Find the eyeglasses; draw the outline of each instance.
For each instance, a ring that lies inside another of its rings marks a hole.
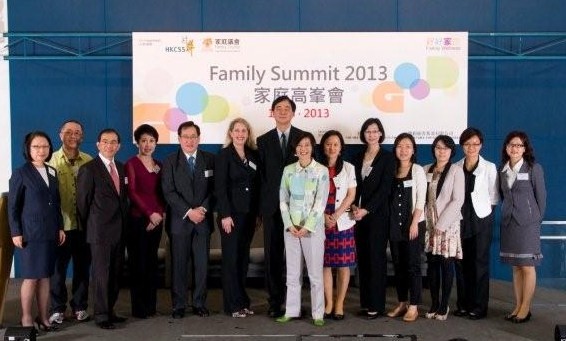
[[[181,138],[187,140],[194,140],[199,138],[199,136],[197,135],[180,135]]]
[[[71,136],[82,137],[83,133],[79,131],[64,131],[62,132],[64,136]]]
[[[523,148],[524,146],[524,144],[512,144],[511,143],[507,144],[507,147],[510,148]]]
[[[463,147],[468,148],[473,147],[477,148],[477,147],[481,146],[481,143],[465,143],[464,142]]]
[[[116,140],[106,140],[104,139],[99,142],[105,145],[116,145],[120,143]]]
[[[51,147],[48,145],[31,145],[31,148],[35,150],[45,149],[49,149]]]

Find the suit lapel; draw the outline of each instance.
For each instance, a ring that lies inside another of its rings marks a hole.
[[[114,185],[114,183],[107,168],[102,159],[98,156],[96,157],[97,161],[99,170],[105,182],[112,190],[117,196],[119,194],[118,193]],[[119,176],[120,178],[120,174],[118,172]]]
[[[35,184],[37,186],[45,190],[49,190],[48,186],[45,182],[43,178],[35,166],[30,162],[28,162],[27,165],[27,172],[29,175],[31,179]],[[49,179],[49,171],[48,173],[48,181]],[[48,167],[47,165],[44,167]],[[48,170],[48,168],[45,169]],[[50,184],[51,186],[51,181]]]

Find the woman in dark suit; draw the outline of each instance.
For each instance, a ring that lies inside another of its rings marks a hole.
[[[244,118],[236,118],[230,123],[224,147],[215,158],[215,193],[217,201],[218,224],[221,235],[222,255],[222,272],[224,311],[235,318],[241,318],[255,314],[250,308],[250,299],[245,290],[245,282],[248,268],[250,244],[255,230],[258,205],[259,182],[258,169],[258,155],[255,147],[253,135],[249,124]]]
[[[540,164],[536,163],[532,146],[526,133],[519,131],[512,131],[507,136],[503,144],[502,157],[502,165],[499,172],[499,187],[502,199],[501,218],[501,240],[500,257],[502,262],[511,265],[513,270],[513,284],[516,303],[513,311],[506,315],[504,319],[517,323],[523,323],[529,321],[531,317],[530,307],[536,285],[536,275],[535,266],[540,265],[542,258],[540,239],[540,229],[546,206],[546,193],[543,170]]]
[[[164,202],[161,189],[161,163],[152,157],[159,135],[155,128],[147,124],[142,124],[134,132],[134,138],[140,152],[126,162],[125,169],[128,180],[128,194],[130,201],[130,230],[128,236],[128,263],[131,274],[131,289],[132,317],[145,318],[155,315],[156,309],[158,258],[157,253],[162,233],[162,223],[164,215]]]
[[[8,209],[9,221],[13,243],[20,250],[21,274],[24,279],[21,288],[22,326],[33,326],[32,305],[34,298],[37,300],[38,316],[35,321],[40,329],[47,331],[52,331],[57,329],[49,324],[48,305],[50,285],[49,278],[54,273],[56,247],[64,242],[65,236],[60,208],[60,200],[56,170],[45,163],[50,159],[53,152],[52,144],[48,136],[44,132],[36,131],[26,135],[24,142],[24,156],[27,162],[21,167],[14,171],[9,181]]]
[[[360,138],[366,147],[364,151],[356,156],[353,162],[356,172],[357,186],[356,197],[352,209],[353,216],[357,223],[355,231],[360,287],[360,302],[363,314],[369,319],[374,319],[383,315],[385,310],[386,284],[387,276],[386,252],[389,227],[389,197],[395,172],[395,159],[391,152],[382,148],[380,144],[385,139],[385,133],[381,121],[376,118],[369,118],[363,123],[360,133]]]

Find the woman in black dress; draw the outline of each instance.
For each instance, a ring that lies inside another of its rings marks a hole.
[[[32,315],[32,303],[36,298],[38,310],[38,316],[35,321],[40,329],[50,331],[57,329],[49,324],[48,306],[50,285],[49,278],[54,273],[56,247],[64,242],[65,236],[60,206],[60,200],[56,170],[45,163],[49,160],[53,152],[52,144],[47,134],[37,131],[26,135],[24,142],[24,155],[26,162],[22,167],[15,169],[9,181],[8,211],[9,221],[13,243],[19,250],[21,269],[20,277],[24,278],[21,286],[22,326],[33,326],[34,322]]]

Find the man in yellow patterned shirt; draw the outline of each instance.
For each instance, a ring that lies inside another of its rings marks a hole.
[[[57,248],[55,271],[50,280],[51,315],[49,322],[60,324],[64,321],[68,297],[66,283],[66,276],[69,263],[72,257],[73,263],[72,297],[69,303],[73,313],[73,317],[79,322],[89,321],[90,317],[87,312],[89,279],[89,271],[91,259],[89,246],[86,242],[86,234],[78,224],[76,204],[76,180],[79,167],[91,160],[91,156],[78,150],[83,140],[83,128],[81,123],[75,120],[67,120],[61,127],[59,135],[63,146],[53,154],[49,164],[56,168],[59,182],[59,188],[66,241],[63,245]]]

